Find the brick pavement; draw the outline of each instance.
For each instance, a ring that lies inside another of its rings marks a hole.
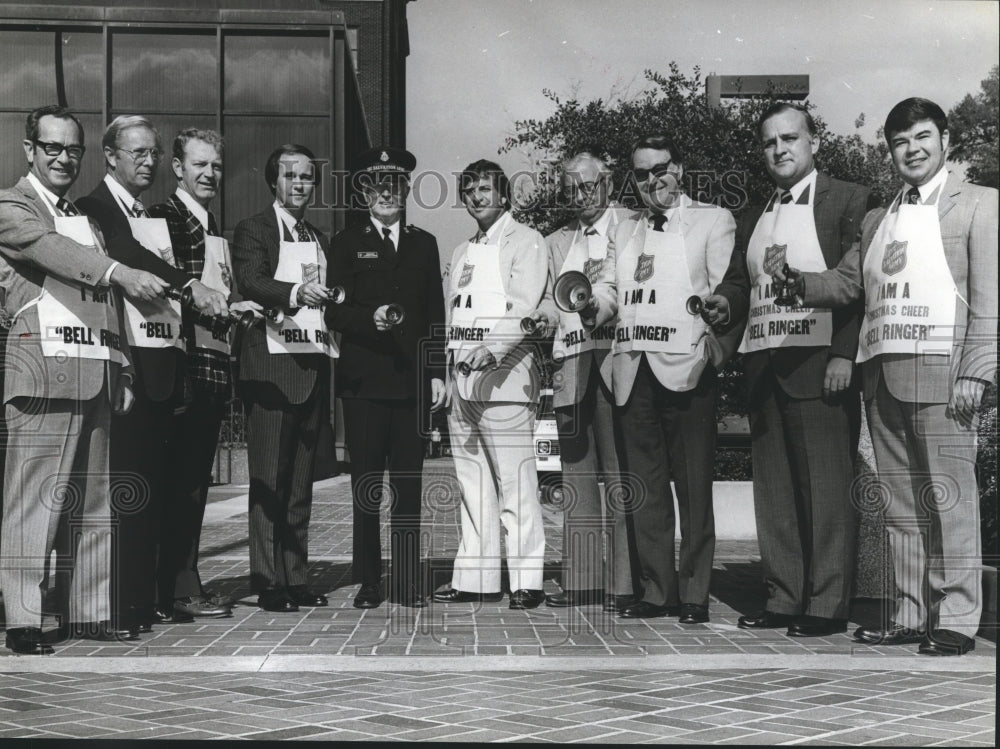
[[[136,645],[66,642],[48,659],[0,655],[0,737],[144,738],[367,739],[637,743],[881,744],[900,745],[995,745],[995,644],[979,637],[976,651],[959,659],[927,659],[913,650],[859,646],[846,635],[815,639],[791,639],[776,631],[749,632],[736,628],[736,618],[763,596],[755,542],[720,542],[716,557],[711,624],[682,627],[673,618],[623,622],[595,608],[514,612],[502,604],[429,607],[421,612],[389,605],[364,613],[351,607],[349,489],[345,477],[318,483],[310,538],[313,584],[330,592],[331,606],[282,616],[257,610],[247,588],[246,503],[228,489],[208,509],[201,570],[213,589],[245,597],[232,618],[158,628]],[[425,525],[429,576],[446,583],[458,538],[453,479],[446,461],[430,461]],[[547,506],[547,592],[557,591],[560,512]],[[863,623],[878,615],[875,602],[858,602],[851,619]]]

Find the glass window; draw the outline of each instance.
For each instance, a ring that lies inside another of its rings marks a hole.
[[[0,105],[5,109],[23,109],[25,114],[33,108],[58,101],[55,70],[56,31],[0,30],[0,70],[4,71],[0,79]],[[61,35],[64,87],[69,107],[82,110],[99,111],[101,107],[103,58],[101,33],[88,31],[64,30]]]
[[[112,87],[111,105],[114,110],[124,112],[192,112],[213,113],[217,110],[218,88],[217,42],[216,33],[198,34],[181,34],[158,30],[154,32],[113,32],[111,69]]]
[[[322,163],[317,166],[325,181],[329,176],[329,122],[327,118],[291,117],[265,117],[231,116],[224,119],[226,147],[225,230],[232,230],[239,221],[260,212],[275,200],[264,180],[264,169],[267,158],[274,149],[283,144],[292,143],[303,145],[310,149]],[[317,207],[307,210],[306,218],[322,230],[329,232],[331,227],[331,211],[321,208],[323,197],[323,186],[318,184],[314,201]]]
[[[230,34],[225,37],[225,108],[227,112],[279,112],[289,114],[319,113],[328,114],[331,104],[331,62],[328,36],[287,35],[253,36]]]

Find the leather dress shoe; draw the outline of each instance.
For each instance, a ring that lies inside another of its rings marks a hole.
[[[747,615],[740,616],[737,622],[738,627],[744,629],[769,629],[786,628],[795,620],[795,615],[771,612],[767,610],[764,610]]]
[[[604,600],[603,605],[603,611],[617,613],[628,606],[638,601],[633,594],[623,594],[621,595],[607,595]]]
[[[876,627],[859,627],[854,633],[854,639],[868,644],[881,645],[893,645],[916,644],[922,642],[926,636],[924,632],[905,627],[891,622],[888,628]]]
[[[193,617],[200,618],[226,618],[232,615],[231,609],[227,606],[221,606],[214,604],[201,596],[194,596],[175,600],[173,604],[173,609],[177,612]]]
[[[918,648],[918,653],[923,655],[942,656],[956,656],[964,654],[974,649],[975,645],[974,639],[956,632],[945,629],[937,629],[931,631],[923,640]]]
[[[490,593],[468,592],[452,588],[445,591],[438,591],[433,594],[432,598],[435,602],[446,603],[466,603],[497,602],[503,599],[503,592]]]
[[[692,604],[686,603],[681,605],[679,615],[679,623],[684,624],[688,624],[705,623],[709,622],[709,609],[707,605]]]
[[[301,607],[324,607],[328,605],[328,601],[327,597],[312,590],[303,585],[301,586],[290,586],[288,590],[288,596],[293,603]]]
[[[208,590],[202,590],[201,597],[210,603],[216,606],[222,606],[230,608],[236,605],[236,599],[232,596],[227,594],[219,593]]]
[[[509,605],[509,609],[520,610],[534,609],[539,606],[546,599],[543,590],[519,589],[510,594]]]
[[[599,589],[576,590],[568,589],[556,594],[546,595],[545,600],[546,606],[558,608],[602,604],[604,597],[604,591]]]
[[[655,605],[649,602],[640,600],[620,610],[619,615],[623,618],[647,618],[664,617],[672,614],[676,609],[675,607]]]
[[[13,628],[6,630],[5,646],[14,653],[28,655],[49,655],[55,651],[52,647],[42,641],[43,635],[41,628],[31,627]]]
[[[795,618],[788,628],[787,635],[794,637],[820,637],[847,632],[847,620],[807,615],[802,615]]]
[[[290,613],[299,611],[298,606],[289,599],[286,591],[281,589],[269,589],[258,593],[258,607],[266,611],[281,613]]]
[[[170,609],[156,608],[153,613],[153,623],[171,624],[190,623],[194,621],[194,617],[189,614],[177,611],[176,609]]]
[[[411,608],[425,608],[428,604],[426,597],[414,588],[403,591],[396,591],[391,594],[389,599],[391,603]]]
[[[73,623],[66,627],[61,627],[60,635],[74,639],[81,639],[102,642],[132,642],[139,641],[138,631],[134,628],[124,628],[113,626],[108,620],[98,622]]]
[[[360,589],[353,602],[354,607],[360,609],[373,609],[378,607],[383,602],[379,584],[362,584]]]

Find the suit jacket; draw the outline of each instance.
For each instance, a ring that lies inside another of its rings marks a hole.
[[[0,289],[4,291],[3,307],[7,313],[12,314],[40,296],[46,275],[94,289],[111,267],[112,260],[104,254],[96,253],[57,233],[53,217],[29,181],[22,177],[12,188],[0,191],[0,252],[5,260],[0,260]],[[54,399],[88,400],[97,396],[105,382],[105,361],[69,358],[63,361],[42,355],[37,308],[31,305],[18,316],[9,332],[4,361],[4,403],[20,396]],[[109,394],[114,392],[119,368],[117,364],[107,369]],[[95,234],[100,242],[100,231],[95,225]]]
[[[893,397],[906,402],[947,403],[959,377],[992,381],[996,371],[997,282],[998,278],[998,190],[961,182],[955,173],[950,173],[938,202],[938,212],[945,257],[958,292],[968,303],[956,298],[955,335],[949,367],[940,366],[941,356],[894,354],[877,356],[862,365],[865,399],[873,397],[881,375]],[[887,209],[879,208],[866,214],[861,229],[861,238],[844,257],[837,268],[821,273],[805,274],[805,302],[810,305],[829,306],[848,304],[863,297],[863,268],[864,258]]]
[[[402,399],[428,396],[431,378],[444,379],[444,304],[438,248],[434,236],[412,225],[401,228],[396,252],[388,258],[380,235],[369,220],[362,225],[346,229],[334,236],[331,242],[331,256],[326,283],[329,288],[340,284],[346,291],[345,303],[326,305],[325,318],[329,327],[342,333],[336,380],[337,395],[347,398]],[[389,303],[401,304],[406,314],[402,323],[385,332],[376,331],[373,316],[376,308]]]
[[[722,281],[733,255],[735,222],[730,212],[716,206],[691,200],[685,194],[679,219],[675,214],[666,230],[675,231],[675,222],[680,220],[693,292],[704,298]],[[617,351],[610,357],[613,386],[616,402],[620,407],[628,401],[642,357],[646,356],[654,373],[663,386],[675,391],[685,391],[694,388],[710,360],[718,369],[736,348],[732,345],[720,346],[709,331],[690,353],[680,354]],[[612,238],[616,261],[616,284],[621,287],[623,273],[633,273],[633,268],[622,269],[620,259],[635,231],[634,241],[644,242],[648,226],[648,212],[640,211],[619,224]],[[609,365],[605,359],[605,371]]]
[[[764,374],[770,366],[778,383],[789,396],[802,399],[821,397],[827,362],[833,355],[852,360],[856,357],[862,307],[859,303],[834,309],[832,338],[830,347],[787,347],[751,352],[744,355],[743,363],[751,405],[755,401]],[[869,193],[868,188],[834,179],[818,171],[816,180],[813,210],[818,240],[827,268],[835,268],[854,243],[864,216]],[[737,284],[742,287],[738,293],[749,295],[751,282],[746,263],[746,256],[750,239],[766,206],[758,204],[742,215],[737,227],[736,248],[740,257],[730,267],[724,280],[716,292],[726,295],[732,301],[737,297],[728,289]],[[746,315],[746,306],[737,303],[732,310],[742,317]]]
[[[553,384],[553,407],[566,407],[578,403],[586,393],[594,362],[599,369],[610,353],[610,349],[593,349],[577,355],[568,356],[557,362],[553,361]],[[553,288],[578,232],[582,235],[580,220],[574,219],[546,237],[549,256],[548,282],[539,309],[554,324],[558,321],[560,313],[553,297]],[[614,319],[617,302],[615,279],[614,250],[609,250],[597,281],[593,285],[593,294],[598,306],[598,319],[602,325]],[[611,206],[612,215],[609,234],[631,213],[620,206]]]
[[[130,267],[155,274],[175,288],[181,288],[190,280],[187,275],[148,250],[133,237],[130,225],[118,202],[102,179],[89,195],[79,199],[76,204],[81,211],[98,223],[104,236],[109,254],[112,258]],[[183,387],[183,352],[177,348],[146,348],[133,346],[132,351],[137,373],[137,385],[152,401],[161,402],[180,395]]]
[[[497,368],[473,372],[465,378],[469,393],[475,393],[474,401],[488,402],[538,403],[540,380],[536,359],[538,355],[536,344],[526,341],[520,326],[521,319],[537,309],[544,293],[548,271],[548,257],[543,236],[533,229],[508,217],[507,223],[498,239],[500,271],[507,300],[505,315],[495,323],[483,342],[495,358]],[[460,273],[464,264],[470,242],[466,240],[455,249],[450,267],[450,273]],[[448,320],[450,324],[453,309],[450,281],[446,273]]]
[[[316,389],[317,379],[322,390],[327,391],[330,368],[329,357],[323,354],[269,354],[264,326],[259,322],[245,332],[239,354],[240,365],[237,386],[241,398],[276,407],[302,404]],[[236,226],[231,250],[237,284],[245,298],[257,302],[265,308],[288,309],[293,283],[275,280],[274,274],[278,265],[281,234],[273,204],[261,212],[242,221]],[[318,240],[322,251],[329,257],[329,244],[322,232],[306,222]]]

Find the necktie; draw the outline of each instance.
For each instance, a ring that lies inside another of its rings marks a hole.
[[[386,255],[389,258],[394,258],[396,250],[391,237],[391,230],[387,227],[382,227],[383,241],[383,245],[385,249]]]
[[[785,205],[792,203],[792,195],[789,191],[785,191],[780,198],[780,204]]]
[[[294,227],[297,237],[297,241],[302,242],[308,242],[312,240],[307,229],[306,228],[304,221],[300,220],[295,223]]]
[[[211,236],[219,236],[218,227],[213,213],[209,212],[208,211],[207,234]]]
[[[147,218],[148,215],[143,205],[139,199],[135,199],[132,206],[132,211],[135,217]]]
[[[667,218],[665,215],[656,213],[651,215],[650,219],[653,224],[653,230],[659,232],[663,232],[663,227],[667,222]]]
[[[598,234],[597,230],[595,228],[591,227],[585,230],[584,235],[587,236],[593,236]]]
[[[64,216],[78,216],[79,212],[73,204],[73,203],[64,198],[59,198],[56,207]]]
[[[906,192],[907,203],[911,205],[920,205],[920,195],[918,187],[912,187]]]

